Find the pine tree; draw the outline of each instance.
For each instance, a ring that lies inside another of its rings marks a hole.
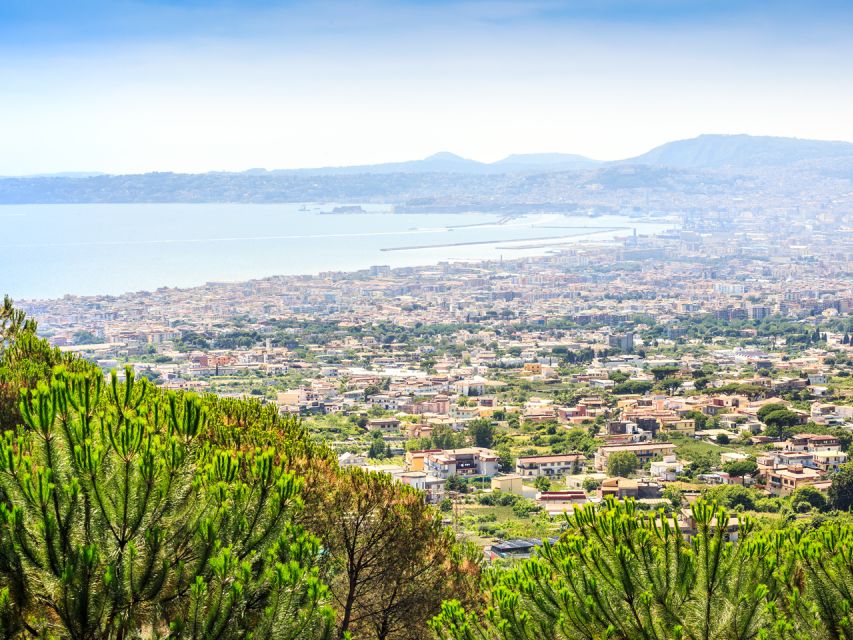
[[[431,625],[441,640],[571,640],[611,638],[626,640],[702,640],[791,638],[850,639],[853,635],[850,613],[853,605],[853,525],[830,524],[806,534],[800,529],[758,531],[748,518],[733,523],[727,510],[700,500],[693,505],[690,520],[694,535],[688,536],[678,520],[663,513],[638,512],[632,500],[622,503],[609,499],[603,507],[589,506],[577,510],[569,520],[570,530],[559,543],[543,546],[538,556],[490,577],[487,611],[468,612],[456,601],[446,602]]]
[[[65,637],[75,640],[151,637],[190,638],[323,638],[331,632],[332,615],[325,603],[327,591],[318,578],[315,563],[320,543],[292,521],[300,505],[301,480],[287,472],[272,447],[223,447],[206,436],[213,431],[205,402],[192,395],[162,394],[127,368],[123,384],[114,373],[105,389],[101,373],[75,374],[60,368],[49,382],[22,393],[20,408],[23,424],[15,431],[6,431],[0,443],[0,576],[3,619],[17,621],[6,635]]]

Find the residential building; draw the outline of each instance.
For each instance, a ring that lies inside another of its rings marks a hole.
[[[551,476],[559,476],[569,474],[575,474],[582,470],[585,463],[585,455],[578,453],[561,454],[518,457],[516,464],[516,474],[526,477]]]

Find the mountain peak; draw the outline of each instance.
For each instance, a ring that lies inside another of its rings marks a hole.
[[[465,158],[451,152],[445,151],[441,151],[424,158],[425,161],[451,161],[472,162],[476,162]]]
[[[755,136],[744,134],[703,134],[694,138],[679,140],[663,144],[642,155],[621,162],[636,164],[649,164],[689,169],[712,168],[746,168],[762,166],[787,166],[802,162],[844,157],[853,157],[853,144],[847,142],[812,140],[785,137]]]

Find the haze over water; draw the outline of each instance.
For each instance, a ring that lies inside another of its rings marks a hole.
[[[619,216],[573,216],[539,213],[508,220],[500,214],[390,214],[387,205],[364,205],[365,214],[326,214],[336,206],[329,204],[85,204],[81,205],[13,205],[0,207],[0,218],[7,233],[0,240],[0,285],[16,299],[50,298],[70,294],[112,294],[170,286],[188,287],[221,280],[236,281],[272,276],[355,270],[381,264],[396,267],[434,264],[446,260],[510,259],[542,254],[570,242],[606,241],[632,234],[658,233],[674,225]]]

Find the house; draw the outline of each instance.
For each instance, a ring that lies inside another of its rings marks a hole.
[[[601,483],[599,490],[599,494],[602,499],[608,496],[613,496],[621,500],[628,498],[637,498],[639,491],[637,481],[624,478],[608,478]]]
[[[541,492],[537,498],[537,503],[540,504],[547,513],[552,516],[562,513],[572,513],[576,506],[583,505],[588,502],[588,498],[586,494],[583,490],[568,490],[564,491],[551,491]]]
[[[368,401],[374,406],[377,406],[386,411],[397,411],[403,403],[409,400],[407,397],[393,396],[386,394],[376,394],[368,397]]]
[[[585,464],[585,455],[578,453],[565,454],[545,455],[519,457],[516,462],[516,473],[521,476],[530,477],[546,476],[547,477],[578,473]]]
[[[436,504],[440,502],[444,499],[445,491],[445,480],[430,475],[422,471],[408,471],[398,475],[397,480],[414,488],[424,493],[425,501],[430,504]]]
[[[349,452],[345,452],[338,457],[338,463],[340,467],[360,467],[366,464],[367,460],[366,456]]]
[[[839,451],[816,451],[812,453],[812,462],[811,466],[824,472],[838,471],[841,466],[846,463],[848,457],[846,453]]]
[[[423,471],[425,466],[424,461],[427,455],[435,453],[441,453],[440,449],[430,450],[407,451],[405,455],[405,466],[407,471]]]
[[[399,430],[400,422],[399,420],[392,418],[377,418],[368,420],[367,427],[369,431],[373,431],[378,430],[384,432],[394,432]]]
[[[767,489],[773,496],[786,496],[792,494],[798,487],[813,485],[821,482],[824,478],[824,473],[816,469],[812,469],[801,465],[792,465],[787,467],[780,467],[768,470],[765,473],[767,481]]]
[[[493,476],[491,479],[491,487],[493,491],[500,491],[506,493],[511,493],[517,495],[523,495],[523,484],[522,477],[517,474],[505,474],[507,475]]]
[[[599,493],[602,499],[610,495],[620,499],[632,498],[637,499],[653,499],[660,498],[661,494],[661,486],[656,482],[644,480],[634,480],[618,477],[604,479],[599,489]]]
[[[651,476],[667,482],[671,482],[676,480],[678,474],[683,471],[683,464],[677,460],[676,455],[666,455],[662,460],[651,462],[650,469]]]
[[[838,451],[840,448],[840,442],[835,436],[827,435],[805,433],[794,435],[785,442],[785,450],[790,451],[807,451],[811,452],[822,451]]]
[[[453,475],[466,476],[472,476],[476,475],[489,476],[495,475],[499,469],[499,458],[495,452],[489,449],[478,447],[470,447],[452,450],[430,451],[423,456],[423,470],[439,478],[445,479]],[[416,456],[412,455],[413,461]],[[415,454],[419,452],[409,452]]]

